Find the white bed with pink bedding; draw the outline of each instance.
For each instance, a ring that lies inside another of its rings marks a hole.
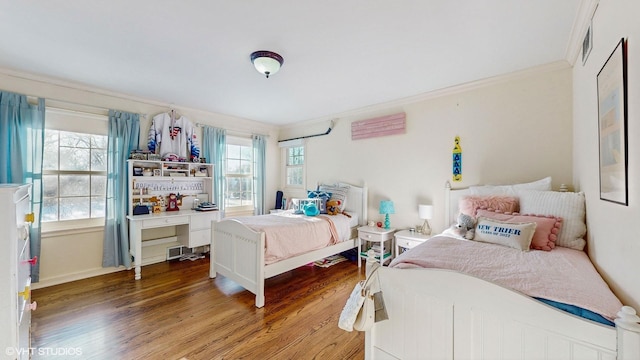
[[[579,218],[584,216],[584,201],[580,194],[527,189],[524,185],[494,189],[487,188],[451,190],[448,184],[445,192],[446,224],[454,223],[463,197],[482,205],[482,198],[496,192],[517,198],[521,211],[543,218],[536,226],[536,231],[549,231],[543,236],[552,241],[537,250],[532,243],[523,248],[516,244],[468,240],[448,230],[395,258],[390,265],[379,270],[378,274],[389,319],[375,323],[365,336],[366,359],[640,359],[640,325],[634,309],[622,305],[598,273],[585,252],[581,250],[585,228]],[[557,309],[558,305],[586,311],[579,316]],[[614,321],[616,326],[606,325],[607,320]],[[519,221],[528,216],[516,214]]]
[[[341,188],[346,189],[343,200],[346,207],[343,211],[351,217],[342,214],[309,216],[295,214],[290,211],[275,214],[225,219],[212,224],[212,234],[210,272],[210,277],[215,278],[218,273],[232,280],[256,295],[256,307],[263,307],[265,303],[264,287],[266,279],[315,261],[357,247],[357,233],[353,230],[367,221],[367,187],[342,183],[336,183]]]

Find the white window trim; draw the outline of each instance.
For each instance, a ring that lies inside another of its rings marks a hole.
[[[46,116],[45,128],[54,130],[87,133],[85,134],[108,135],[108,116],[72,110],[68,110],[59,108],[45,107],[45,118]],[[65,234],[70,231],[84,231],[104,227],[105,217],[97,217],[95,218],[69,220],[62,220],[51,222],[41,222],[41,229],[43,234]],[[87,125],[86,119],[90,119],[96,122],[91,124],[104,123],[104,127]]]
[[[281,146],[281,161],[282,165],[281,170],[281,186],[284,193],[297,193],[301,191],[306,189],[307,177],[307,151],[306,146],[303,141],[302,143],[296,143],[290,146]],[[302,184],[298,186],[299,185],[287,185],[287,173],[288,149],[292,147],[303,147],[304,151],[304,161],[302,165],[302,169],[303,173],[302,178]]]
[[[252,201],[251,205],[229,207],[225,206],[225,214],[228,215],[239,216],[246,215],[253,215],[255,210],[255,201]],[[251,139],[242,137],[234,136],[227,136],[226,145],[238,145],[253,148],[253,144]],[[253,183],[255,174],[253,172],[253,167],[250,175],[236,176],[233,177],[240,178],[249,178]],[[255,196],[255,184],[253,184],[254,187],[253,192],[253,196]],[[255,159],[252,157],[252,164],[255,164]],[[225,182],[227,175],[225,170],[225,172]]]

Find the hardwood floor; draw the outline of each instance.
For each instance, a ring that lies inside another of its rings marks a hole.
[[[267,280],[265,308],[254,308],[254,295],[220,275],[215,279],[208,278],[209,260],[205,258],[195,261],[171,261],[142,267],[143,280],[133,281],[133,269],[32,291],[32,299],[38,302],[38,309],[32,313],[32,337],[33,359],[44,359],[47,352],[70,355],[55,358],[86,359],[211,359],[364,359],[364,334],[359,332],[346,332],[337,327],[340,312],[356,282],[364,277],[364,270],[359,270],[355,262],[346,261],[327,268],[305,266]],[[80,356],[70,356],[75,352],[80,352]]]

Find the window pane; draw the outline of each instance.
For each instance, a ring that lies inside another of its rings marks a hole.
[[[107,154],[106,150],[102,149],[91,149],[91,171],[107,171]]]
[[[230,157],[227,161],[227,172],[232,174],[241,173],[241,164],[240,160],[236,159],[232,159]]]
[[[302,165],[304,162],[304,147],[290,147],[292,148],[288,148],[287,165]]]
[[[90,210],[90,197],[74,197],[72,198],[60,198],[60,220],[64,220],[81,219],[89,218]]]
[[[44,198],[42,205],[42,222],[53,221],[58,221],[58,198]]]
[[[303,177],[302,170],[304,170],[300,167],[294,167],[292,168],[287,168],[287,185],[302,185],[302,175]]]
[[[90,193],[89,188],[90,175],[60,175],[60,197],[73,196],[89,196]]]
[[[227,145],[227,155],[226,153],[227,158],[234,159],[239,159],[240,157],[240,146],[236,145]]]
[[[93,196],[95,197],[91,197],[91,218],[100,218],[105,216],[105,196]]]
[[[88,134],[60,131],[60,147],[69,147],[90,148],[91,139],[91,135]]]
[[[58,176],[56,175],[43,175],[43,197],[57,197],[58,195]]]
[[[92,176],[91,177],[91,195],[94,196],[100,196],[105,197],[106,195],[106,176],[94,175]]]
[[[45,138],[43,160],[43,170],[58,170],[58,138],[59,132],[55,130],[50,130],[46,129],[45,132]]]
[[[107,148],[107,141],[108,137],[103,135],[90,135],[91,137],[91,144],[92,148],[105,149]]]
[[[252,158],[252,151],[253,151],[252,147],[244,146],[242,146],[241,149],[241,159],[246,160],[251,160]]]
[[[250,161],[242,160],[241,163],[241,167],[239,171],[239,173],[249,175],[253,172],[251,171],[252,167],[252,162]]]
[[[74,171],[75,170],[89,170],[90,158],[90,150],[88,149],[61,147],[60,150],[60,170]]]

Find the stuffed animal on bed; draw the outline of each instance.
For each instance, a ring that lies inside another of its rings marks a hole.
[[[326,205],[326,211],[328,215],[333,215],[342,214],[350,218],[351,218],[351,216],[345,212],[340,210],[339,206],[343,203],[339,200],[329,199],[331,200],[327,200]]]
[[[458,217],[457,222],[453,227],[454,232],[458,235],[467,239],[472,240],[475,234],[475,226],[476,222],[474,218],[466,214],[460,213]]]
[[[340,204],[341,206],[341,201],[339,200],[330,199],[326,201],[326,211],[328,215],[335,215],[341,212],[339,208]]]

